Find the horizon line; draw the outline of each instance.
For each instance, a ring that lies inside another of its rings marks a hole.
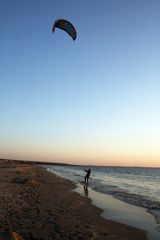
[[[87,164],[89,165],[83,164],[74,164],[63,162],[57,162],[47,161],[27,160],[17,159],[5,158],[0,158],[0,161],[7,161],[18,162],[16,161],[23,163],[29,163],[27,162],[34,164],[54,165],[58,165],[75,166],[83,166],[100,167],[106,167],[117,168],[115,167],[120,168],[124,168],[122,167],[127,168],[154,168],[159,169],[160,167],[159,165],[159,167],[155,167],[151,166],[152,167],[146,166],[135,166],[119,165],[103,165]]]

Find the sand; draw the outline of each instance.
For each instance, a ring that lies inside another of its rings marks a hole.
[[[52,240],[50,239],[65,240],[69,239],[82,240],[101,240],[106,239],[111,240],[146,240],[146,234],[144,231],[105,219],[101,217],[102,210],[92,205],[90,199],[82,196],[74,190],[76,186],[73,182],[63,179],[47,171],[43,168],[37,165],[16,163],[13,164],[2,161],[0,163],[0,237],[6,235],[5,239],[11,239],[8,234],[12,231],[15,231],[25,239]]]

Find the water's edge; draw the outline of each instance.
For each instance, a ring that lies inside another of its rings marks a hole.
[[[123,201],[117,199],[110,195],[101,193],[89,188],[89,186],[87,190],[87,196],[86,194],[86,190],[84,191],[83,187],[81,184],[77,184],[77,188],[74,190],[83,196],[89,197],[91,200],[93,205],[103,210],[102,215],[105,219],[112,220],[129,226],[138,228],[144,230],[147,234],[147,238],[150,240],[159,240],[160,238],[160,232],[157,231],[155,227],[156,225],[156,221],[154,217],[146,209],[142,207],[138,207],[128,203],[122,202]]]
[[[124,201],[119,200],[116,196],[113,196],[109,194],[99,192],[88,187],[88,188],[84,190],[84,185],[73,181],[69,179],[70,181],[74,182],[77,186],[74,190],[74,191],[79,193],[80,195],[88,197],[91,199],[93,205],[103,210],[102,216],[106,219],[111,220],[134,227],[141,229],[147,232],[147,238],[150,240],[159,240],[160,238],[160,232],[156,231],[159,230],[159,225],[158,223],[160,219],[156,217],[156,213],[153,211],[148,211],[148,209],[131,204],[127,203]],[[62,178],[66,178],[64,177],[59,175],[56,171],[52,171],[48,169],[47,170],[57,175]]]

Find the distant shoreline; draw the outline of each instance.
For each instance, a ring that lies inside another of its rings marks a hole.
[[[0,157],[0,162],[3,161],[10,163],[14,163],[29,164],[44,165],[57,165],[70,166],[74,166],[76,165],[64,163],[52,162],[39,161],[25,160],[11,159],[1,159]]]
[[[13,159],[9,158],[11,159],[0,158],[0,162],[3,161],[8,161],[10,163],[18,163],[16,162],[20,163],[25,164],[31,163],[29,164],[45,165],[52,165],[69,166],[82,166],[87,167],[85,166],[95,167],[99,167],[116,168],[141,168],[156,169],[160,169],[160,167],[150,167],[146,166],[148,167],[140,166],[119,166],[103,165],[98,165],[82,164],[71,164],[62,162],[58,163],[60,162],[52,162],[48,161],[50,162],[43,161],[25,160]]]

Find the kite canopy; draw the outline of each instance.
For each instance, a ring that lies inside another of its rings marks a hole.
[[[52,33],[54,33],[55,29],[55,28],[59,28],[65,31],[72,37],[73,41],[76,39],[76,35],[77,36],[75,27],[68,21],[64,19],[58,19],[60,20],[56,20],[54,24],[52,29]]]

